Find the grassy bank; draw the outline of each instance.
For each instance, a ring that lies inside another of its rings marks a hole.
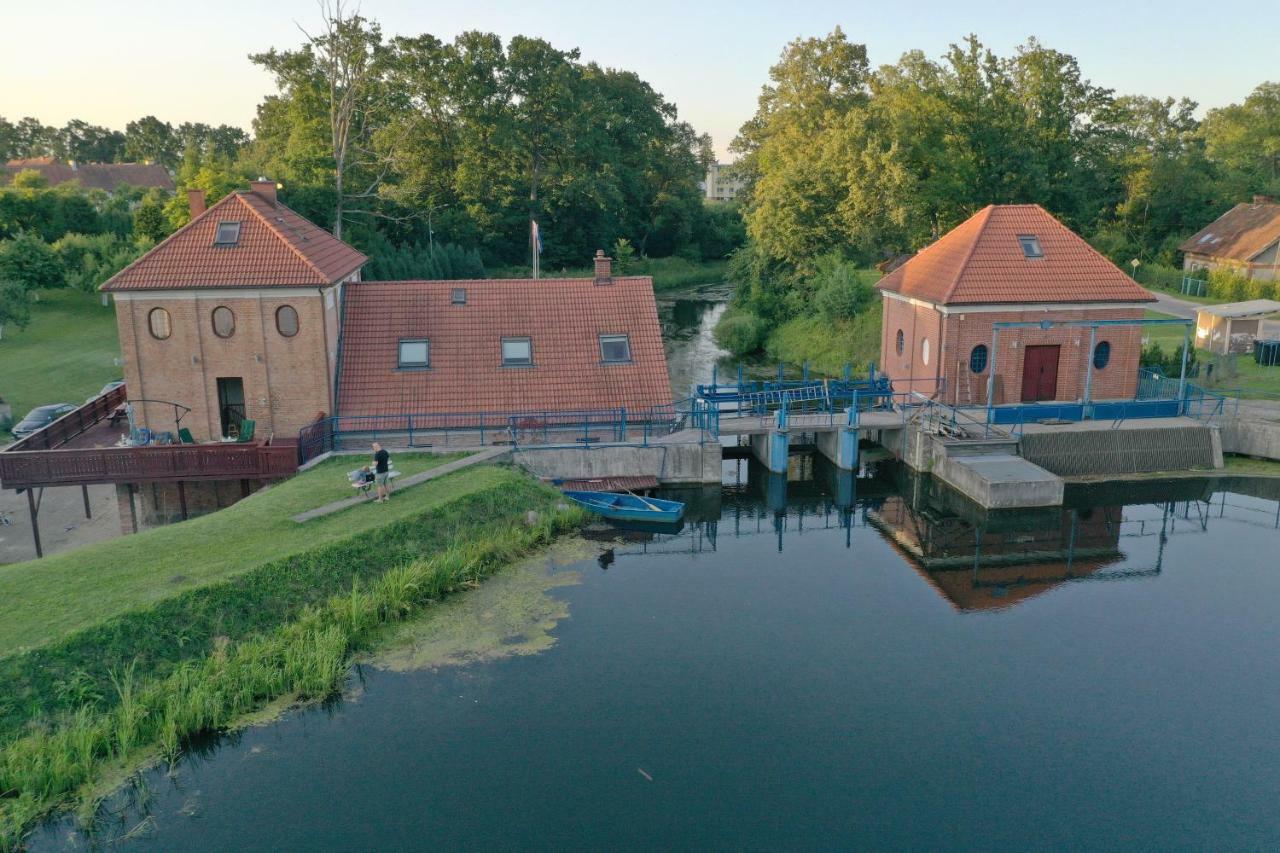
[[[580,523],[580,512],[564,508],[558,493],[511,469],[479,468],[421,486],[415,511],[322,546],[306,547],[229,578],[117,616],[35,650],[0,660],[0,677],[11,687],[3,722],[4,751],[0,758],[0,834],[11,846],[36,817],[87,793],[104,774],[114,775],[157,753],[173,759],[193,735],[226,727],[241,716],[281,696],[321,697],[332,691],[345,672],[350,655],[376,641],[382,625],[402,620],[454,590],[472,585],[510,561]],[[482,484],[459,496],[455,486],[459,477]],[[535,524],[525,521],[529,509],[540,513]]]
[[[784,362],[790,364],[801,364],[807,361],[812,371],[819,375],[838,376],[847,362],[853,365],[855,375],[861,375],[871,360],[879,363],[882,307],[877,300],[865,311],[852,319],[831,321],[818,316],[807,316],[793,319],[772,330],[766,338],[765,351],[770,362]]]
[[[633,260],[626,271],[628,275],[653,276],[655,291],[673,290],[723,282],[728,276],[728,260],[694,261],[678,257],[638,259]],[[594,275],[594,268],[583,268],[542,269],[542,277],[560,277],[573,278],[590,277]],[[531,268],[526,265],[491,269],[490,276],[496,278],[528,278],[531,274]]]
[[[483,468],[403,492],[385,505],[366,504],[300,525],[290,520],[293,515],[351,494],[344,474],[358,463],[338,457],[219,512],[178,524],[161,527],[34,561],[0,566],[0,658],[37,647],[111,617],[229,577],[300,550],[335,542],[448,502],[505,480],[499,469]],[[458,458],[454,455],[397,453],[396,467],[408,476]]]
[[[79,403],[100,389],[105,383],[121,376],[121,368],[114,363],[120,354],[113,308],[101,306],[99,295],[70,290],[41,291],[39,301],[32,304],[31,323],[23,331],[6,324],[0,343],[0,396],[10,404],[16,421],[37,405],[59,402]]]

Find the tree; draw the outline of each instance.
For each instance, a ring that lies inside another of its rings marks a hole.
[[[23,233],[0,244],[0,279],[18,283],[29,291],[41,288],[57,288],[65,285],[61,263],[51,246],[33,234]]]
[[[127,123],[125,133],[124,156],[131,161],[140,162],[155,162],[172,169],[177,163],[180,151],[172,126],[150,115]]]
[[[116,162],[124,151],[125,137],[119,132],[103,127],[92,125],[80,120],[71,120],[59,131],[54,152],[59,159],[75,162],[86,162],[103,163]]]
[[[138,206],[134,213],[133,233],[136,238],[152,242],[157,242],[167,236],[170,232],[170,224],[161,205],[152,199],[147,199]]]
[[[379,57],[383,47],[380,25],[348,11],[341,0],[322,4],[323,29],[314,35],[302,29],[306,42],[300,50],[252,55],[251,60],[274,73],[285,100],[314,99],[326,105],[328,116],[328,144],[334,200],[333,234],[341,239],[345,218],[356,210],[349,206],[352,201],[376,196],[379,183],[386,173],[385,165],[367,162],[372,150],[369,143],[382,117],[381,102],[384,96],[379,75]],[[370,169],[371,175],[357,176],[362,169]]]
[[[1280,195],[1280,83],[1268,82],[1260,85],[1240,104],[1234,104],[1210,111],[1204,120],[1203,129],[1207,156],[1220,167],[1220,185],[1216,193],[1220,202],[1247,201],[1252,194]]]
[[[26,327],[30,320],[30,295],[27,289],[20,283],[15,281],[0,279],[0,336],[2,336],[4,325],[13,325],[21,329]]]

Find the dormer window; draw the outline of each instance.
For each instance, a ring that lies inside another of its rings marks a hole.
[[[1036,259],[1043,258],[1044,254],[1039,239],[1034,235],[1019,235],[1018,239],[1025,257],[1029,259]]]
[[[241,222],[237,221],[223,221],[218,223],[217,229],[214,242],[214,246],[235,246],[238,242]]]

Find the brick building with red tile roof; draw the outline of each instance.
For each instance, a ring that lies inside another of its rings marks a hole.
[[[51,187],[73,182],[79,183],[86,190],[96,189],[111,192],[121,187],[154,188],[170,191],[174,191],[174,181],[163,165],[147,163],[90,163],[60,162],[49,157],[10,160],[0,168],[0,185],[9,184],[20,172],[33,171],[41,175]]]
[[[1087,376],[1093,400],[1132,398],[1137,391],[1142,330],[1137,326],[1112,326],[1099,330],[1091,352],[1089,328],[1062,325],[1004,330],[1000,337],[998,354],[989,352],[995,322],[1141,320],[1145,304],[1155,300],[1147,291],[1038,205],[988,205],[879,281],[883,302],[881,365],[899,391],[916,391],[958,405],[986,405],[989,372],[995,369],[994,404],[1083,399]]]
[[[274,182],[263,179],[205,209],[202,192],[191,192],[192,221],[106,282],[101,289],[114,295],[128,393],[140,426],[173,431],[174,402],[191,410],[181,423],[200,441],[235,435],[243,419],[255,420],[256,434],[291,437],[322,414],[353,416],[489,412],[554,412],[626,408],[631,415],[672,402],[651,278],[611,276],[611,261],[599,252],[593,279],[360,282],[360,270],[368,258],[279,202]]]

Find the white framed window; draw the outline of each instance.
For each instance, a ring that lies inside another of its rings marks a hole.
[[[223,221],[218,223],[214,243],[215,246],[233,246],[237,244],[240,232],[241,223],[238,221]]]
[[[398,344],[398,360],[397,367],[402,368],[425,368],[429,366],[429,341],[425,339],[401,339]]]
[[[624,363],[632,361],[628,334],[600,334],[599,339],[601,360],[606,363]]]
[[[501,357],[503,366],[518,367],[533,366],[531,337],[503,337],[501,341]]]

